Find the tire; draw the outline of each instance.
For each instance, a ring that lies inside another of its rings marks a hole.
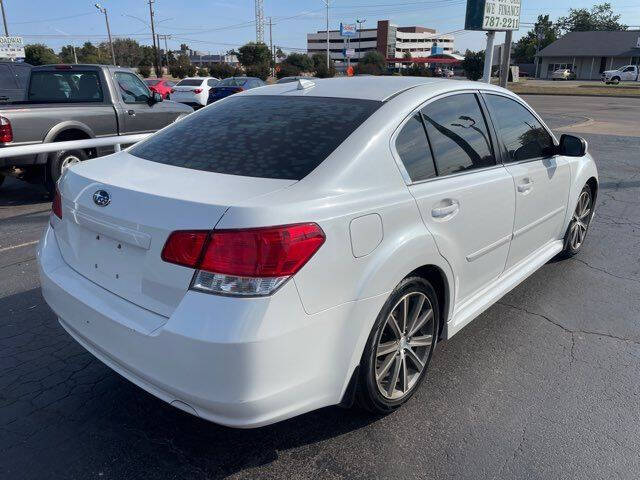
[[[578,199],[577,205],[564,237],[564,248],[560,255],[561,257],[566,258],[572,257],[578,253],[584,243],[593,214],[593,193],[588,185],[585,185],[582,190]]]
[[[375,322],[366,344],[360,365],[356,396],[356,401],[359,406],[373,413],[380,414],[390,413],[409,400],[424,379],[436,344],[439,325],[439,307],[436,293],[431,284],[420,277],[408,277],[401,282],[389,296]],[[416,320],[422,321],[421,326],[416,325]],[[402,320],[408,316],[409,321]]]
[[[619,77],[615,77],[611,79],[611,84],[612,82],[615,86],[616,85],[620,83],[620,79]]]
[[[84,150],[70,150],[66,151],[56,152],[49,155],[47,166],[46,187],[52,197],[55,193],[56,184],[64,169],[73,164],[85,161],[88,157]]]

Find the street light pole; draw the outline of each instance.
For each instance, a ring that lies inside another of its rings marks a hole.
[[[329,0],[322,0],[324,4],[325,2],[326,8],[326,35],[327,45],[326,49],[327,59],[326,61],[327,71],[329,71],[330,65],[330,46],[329,23]]]
[[[0,8],[2,13],[3,21],[4,26],[5,36],[9,36],[7,24],[6,15],[5,11],[4,6],[3,0],[0,0]]]
[[[113,44],[112,39],[109,22],[108,20],[108,16],[106,8],[100,6],[100,4],[96,3],[95,6],[100,12],[104,14],[110,47],[113,64],[114,65],[116,65],[116,61]]]
[[[162,74],[161,67],[159,60],[159,40],[156,44],[156,39],[154,23],[154,17],[153,6],[154,0],[148,0],[149,7],[150,13],[150,20],[153,43],[154,53],[154,59],[156,75],[157,78],[162,78]]]
[[[362,26],[366,21],[366,19],[356,19],[356,23],[357,23],[359,27],[358,30],[358,65],[360,65],[360,58],[362,57],[361,42],[361,34]]]

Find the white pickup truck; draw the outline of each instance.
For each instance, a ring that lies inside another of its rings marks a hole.
[[[627,65],[615,70],[604,71],[601,76],[601,80],[607,84],[617,84],[622,81],[623,82],[629,81],[636,82],[640,81],[640,67],[636,65]]]

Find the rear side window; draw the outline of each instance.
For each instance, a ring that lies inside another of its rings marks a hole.
[[[422,109],[423,116],[439,176],[492,166],[496,164],[490,137],[485,119],[475,94],[468,93],[449,96],[431,103]]]
[[[186,117],[168,128],[131,148],[129,153],[148,160],[174,166],[219,173],[255,177],[299,180],[303,178],[321,163],[359,126],[383,103],[379,101],[315,97],[281,96],[233,96]]]
[[[200,79],[184,79],[177,83],[177,86],[201,86],[204,80]]]
[[[218,80],[214,79],[209,79],[208,81],[207,79],[207,84],[209,87],[213,87],[217,85],[219,82]]]
[[[232,77],[221,80],[217,86],[244,86],[246,82],[247,84],[247,79],[245,78],[239,78]]]
[[[8,65],[0,65],[0,89],[16,89],[16,84],[13,73]]]
[[[99,77],[97,72],[93,71],[32,71],[29,86],[27,100],[42,102],[102,102],[103,98],[103,94]]]
[[[487,94],[486,99],[487,105],[495,122],[497,131],[507,151],[507,161],[514,162],[547,157],[554,153],[554,142],[551,136],[533,114],[518,102],[502,96]]]
[[[425,180],[436,176],[434,164],[422,121],[419,114],[415,114],[403,127],[395,140],[396,149],[412,181],[415,182]]]
[[[20,89],[25,89],[28,83],[30,71],[31,71],[31,66],[17,64],[13,66],[13,67],[18,85]]]

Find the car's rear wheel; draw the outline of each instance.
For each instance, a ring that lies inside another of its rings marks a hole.
[[[54,195],[56,183],[66,168],[85,160],[88,158],[86,152],[82,150],[69,150],[52,153],[49,157],[47,167],[48,167],[46,183],[46,187],[50,195]]]
[[[570,222],[565,235],[564,244],[563,256],[568,257],[575,255],[579,252],[585,240],[586,236],[593,214],[593,197],[591,189],[587,184],[580,193],[575,211]]]
[[[438,329],[439,313],[436,293],[430,283],[419,277],[409,277],[402,281],[394,290],[381,310],[370,335],[361,361],[356,399],[359,405],[373,413],[389,413],[407,401],[414,393],[424,378],[436,343]]]

